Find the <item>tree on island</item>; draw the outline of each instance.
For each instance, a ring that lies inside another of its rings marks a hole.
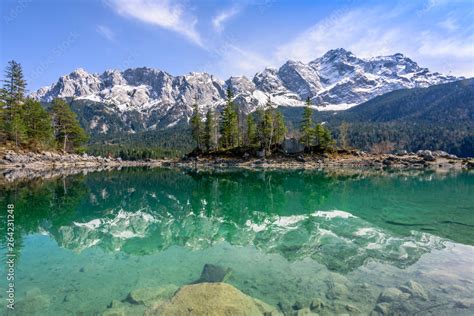
[[[198,149],[202,149],[203,145],[203,130],[202,121],[197,102],[195,102],[193,106],[193,115],[190,122],[191,126],[192,134],[192,136],[196,143]]]
[[[213,110],[209,109],[208,110],[206,114],[206,120],[204,130],[204,144],[207,152],[216,148],[218,143],[217,136],[218,138],[217,131],[217,125],[215,117],[215,113]]]
[[[217,148],[219,144],[223,150],[231,149],[243,146],[257,148],[265,149],[269,155],[273,146],[282,142],[287,134],[287,129],[283,115],[273,108],[270,98],[264,108],[259,108],[253,113],[245,115],[235,109],[235,105],[232,101],[233,95],[230,89],[227,90],[227,102],[222,114],[220,136],[217,129],[218,121],[214,110],[209,109],[206,114],[206,118],[204,124],[202,121],[195,105],[194,113],[191,122],[191,129],[193,138],[198,145],[198,148],[203,149],[208,152]],[[239,126],[242,131],[239,133]]]
[[[73,151],[88,140],[87,135],[78,122],[76,114],[72,111],[69,105],[63,99],[55,98],[52,103],[52,113],[56,139],[62,148],[63,152]]]
[[[271,146],[273,142],[274,132],[274,119],[272,111],[272,107],[270,98],[268,98],[267,102],[264,109],[263,118],[258,126],[260,127],[259,132],[261,146],[266,150],[267,154],[269,154],[271,150]]]
[[[309,96],[306,101],[306,105],[303,114],[300,131],[301,135],[300,141],[304,144],[306,149],[309,149],[309,151],[313,151],[315,149],[320,152],[324,152],[332,150],[335,144],[330,131],[325,125],[321,124],[316,124],[314,127],[313,116],[313,111],[311,108],[311,102]]]
[[[229,87],[227,90],[227,102],[222,115],[221,138],[220,140],[222,148],[227,149],[236,147],[239,143],[238,118],[237,114],[234,107],[233,98],[233,93]]]
[[[274,121],[275,126],[274,129],[274,142],[275,144],[279,144],[283,142],[288,131],[285,122],[283,115],[281,112],[274,110],[274,116],[275,114]]]
[[[306,101],[306,105],[304,109],[303,115],[303,119],[301,123],[301,129],[300,127],[301,137],[301,142],[308,148],[312,145],[313,139],[313,125],[314,125],[312,117],[313,116],[313,112],[311,108],[311,101],[309,97],[308,97]]]
[[[328,151],[332,149],[335,143],[332,137],[331,133],[327,127],[322,124],[317,124],[313,130],[313,139],[314,141],[313,145],[320,151],[324,152]]]
[[[284,119],[282,114],[273,107],[270,97],[268,99],[264,109],[257,109],[256,114],[258,121],[256,135],[257,133],[257,142],[260,147],[265,150],[267,155],[271,154],[272,147],[277,144],[282,143],[286,135],[287,131]]]
[[[348,139],[349,124],[345,122],[342,122],[339,127],[339,145],[340,145],[342,149],[347,149],[349,146],[349,137]]]
[[[247,117],[247,125],[246,142],[247,146],[252,147],[258,146],[258,141],[257,126],[254,117],[254,115],[250,114]]]

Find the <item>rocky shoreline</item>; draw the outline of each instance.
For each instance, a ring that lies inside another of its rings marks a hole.
[[[462,170],[474,168],[474,159],[460,158],[441,151],[434,151],[424,150],[416,153],[401,152],[397,154],[371,154],[360,151],[348,151],[331,155],[325,155],[304,154],[292,156],[279,155],[274,157],[264,158],[251,157],[245,154],[241,157],[202,156],[184,157],[180,159],[171,159],[136,161],[125,161],[119,158],[111,158],[91,156],[86,154],[61,154],[53,152],[21,152],[7,151],[0,154],[0,173],[6,181],[10,182],[20,179],[45,178],[97,171],[117,169],[124,167],[166,167],[189,168],[229,168],[268,169],[335,169],[339,168],[402,169],[421,169]]]
[[[9,150],[0,154],[0,174],[8,183],[20,179],[49,178],[53,178],[57,176],[64,176],[95,171],[110,170],[125,167],[154,166],[158,167],[167,160],[140,161],[124,161],[119,158],[109,158],[84,154],[80,155],[76,154],[63,154],[46,151],[37,153],[33,152],[13,151]]]
[[[159,163],[162,161],[124,161],[120,158],[115,158],[95,156],[91,156],[87,154],[77,155],[79,154],[61,154],[59,153],[46,151],[38,153],[30,152],[20,152],[8,151],[0,156],[0,169],[22,169],[41,170],[48,169],[71,168],[88,168],[108,166],[141,166]]]
[[[308,154],[304,154],[292,156],[286,156],[280,155],[276,157],[264,158],[252,158],[244,154],[241,158],[229,157],[215,157],[205,156],[185,157],[179,161],[169,162],[164,162],[162,166],[211,167],[233,167],[256,168],[295,169],[313,169],[336,168],[374,168],[379,169],[383,168],[406,169],[453,169],[457,170],[466,169],[472,169],[474,166],[474,160],[467,158],[460,158],[442,151],[437,151],[421,150],[416,153],[410,153],[403,151],[396,154],[372,154],[361,151],[345,151],[331,155],[327,154],[320,155]]]

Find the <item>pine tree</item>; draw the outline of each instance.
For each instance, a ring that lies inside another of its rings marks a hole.
[[[325,126],[321,124],[317,124],[313,130],[313,134],[314,144],[320,151],[326,151],[331,150],[334,144],[334,141],[330,132]]]
[[[255,146],[258,144],[257,133],[257,127],[255,121],[255,120],[252,114],[249,114],[247,117],[247,142],[248,146]]]
[[[343,122],[339,127],[339,143],[341,147],[341,148],[346,149],[348,148],[349,144],[348,136],[349,124],[345,122]]]
[[[335,143],[335,142],[329,129],[325,126],[324,127],[324,132],[322,136],[322,140],[323,150],[326,151],[332,151],[334,147]]]
[[[87,141],[87,136],[85,132],[81,127],[78,121],[75,113],[71,110],[69,106],[64,100],[58,98],[53,100],[52,110],[55,133],[56,138],[58,142],[61,146],[63,151],[74,150],[83,143]]]
[[[204,130],[204,145],[207,151],[209,151],[215,148],[217,143],[216,138],[217,138],[216,127],[216,123],[215,116],[214,112],[210,109],[209,109],[206,114],[206,120]]]
[[[282,113],[277,111],[275,115],[274,122],[275,127],[274,128],[274,142],[275,144],[279,144],[283,142],[285,138],[287,131],[288,131],[286,125],[285,126],[285,121],[283,116]]]
[[[193,139],[195,140],[198,149],[202,149],[203,143],[202,145],[203,131],[202,122],[197,103],[195,103],[193,107],[194,107],[193,115],[191,119],[191,126]]]
[[[7,131],[5,121],[5,105],[4,101],[3,101],[0,96],[0,142],[2,142],[6,140],[7,136]],[[1,94],[1,90],[0,92]]]
[[[232,100],[233,96],[232,92],[229,87],[227,90],[227,103],[222,115],[221,139],[221,143],[223,148],[232,148],[238,145],[239,141],[238,140],[239,136],[238,125],[238,119],[237,114],[234,108],[234,105]]]
[[[2,97],[7,107],[11,108],[15,105],[22,102],[24,98],[24,94],[26,90],[26,81],[24,80],[22,68],[20,64],[13,60],[8,62],[8,65],[5,71],[5,80],[3,80],[3,89]]]
[[[53,132],[52,121],[51,117],[48,112],[44,109],[38,101],[31,99],[27,99],[23,106],[23,119],[26,129],[26,133],[30,142],[34,145],[50,145],[54,137]]]
[[[268,98],[263,115],[261,123],[261,143],[264,149],[266,150],[267,154],[270,154],[271,146],[273,144],[274,130],[274,119],[273,110],[270,98]]]
[[[312,137],[313,131],[313,122],[312,118],[313,112],[311,108],[311,102],[309,96],[306,101],[306,107],[304,108],[303,117],[301,124],[300,133],[301,131],[301,141],[305,146],[309,148],[312,145],[313,141]]]
[[[27,130],[22,118],[22,115],[20,109],[15,110],[17,111],[12,111],[10,115],[11,116],[11,120],[9,123],[9,130],[10,138],[14,140],[17,147],[24,143],[26,139],[27,134]]]
[[[21,65],[13,60],[8,62],[8,65],[5,72],[5,78],[3,81],[3,87],[0,94],[3,103],[2,116],[2,125],[3,131],[10,139],[14,140],[17,146],[23,142],[26,135],[26,130],[22,115],[22,105],[26,88],[26,82],[23,77],[23,73]]]

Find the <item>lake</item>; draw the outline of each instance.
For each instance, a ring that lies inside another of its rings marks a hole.
[[[15,282],[16,310],[10,315],[91,315],[103,313],[112,302],[126,300],[132,290],[144,288],[178,287],[197,281],[206,263],[228,270],[225,282],[289,314],[302,306],[319,305],[314,308],[321,315],[387,313],[427,315],[473,315],[474,308],[474,172],[346,170],[327,171],[206,170],[127,168],[121,170],[107,171],[5,185],[0,188],[2,207],[14,203],[15,225]],[[6,302],[6,264],[1,265],[0,297]],[[147,307],[141,304],[130,305],[127,314],[142,314]],[[2,211],[1,232],[6,235],[6,212]],[[1,256],[6,259],[6,240],[2,239]],[[4,303],[2,313],[7,314]]]

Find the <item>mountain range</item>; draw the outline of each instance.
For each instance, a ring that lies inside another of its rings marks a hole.
[[[192,73],[182,76],[174,76],[164,71],[145,67],[124,70],[108,70],[100,74],[89,73],[82,69],[78,69],[67,75],[60,77],[58,81],[31,94],[32,97],[46,103],[57,97],[67,99],[78,114],[82,124],[93,135],[113,135],[119,133],[133,133],[167,129],[187,123],[192,113],[192,105],[196,102],[203,113],[209,109],[221,109],[225,102],[227,88],[231,88],[235,95],[234,101],[244,113],[249,113],[266,103],[269,98],[275,106],[294,108],[303,106],[308,97],[317,111],[335,111],[346,110],[372,99],[377,96],[399,89],[426,87],[463,79],[430,71],[402,54],[369,58],[359,58],[347,50],[340,48],[329,51],[321,57],[307,63],[289,60],[279,68],[267,68],[255,75],[251,80],[245,76],[233,77],[223,81],[208,73]]]

